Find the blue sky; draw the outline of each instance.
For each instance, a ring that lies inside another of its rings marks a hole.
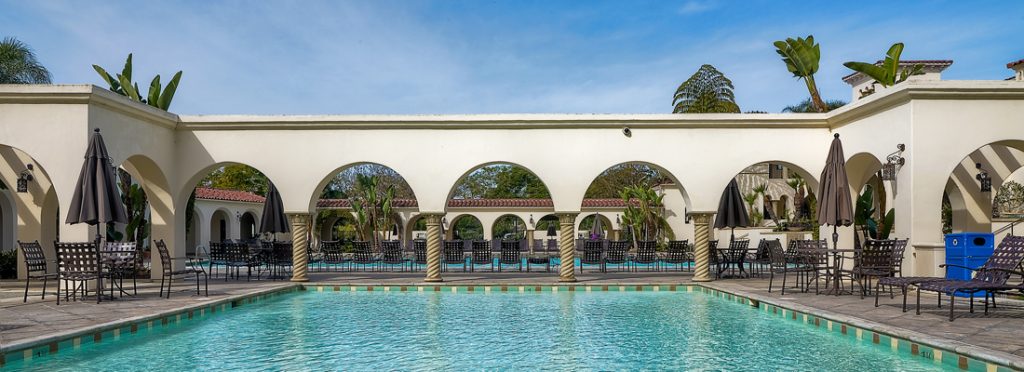
[[[850,72],[841,65],[846,60],[875,61],[894,41],[906,42],[904,59],[952,59],[956,62],[944,73],[944,79],[1002,79],[1011,75],[1004,64],[1024,57],[1024,45],[1019,39],[1024,23],[1019,1],[868,1],[815,3],[808,1],[513,1],[160,1],[0,1],[0,36],[13,36],[31,45],[58,83],[102,83],[90,66],[95,63],[118,72],[128,52],[135,53],[135,78],[145,84],[159,72],[165,81],[178,69],[185,71],[171,111],[186,114],[523,113],[669,113],[674,89],[703,63],[713,64],[733,80],[740,109],[775,112],[806,97],[806,87],[788,73],[771,45],[774,40],[811,34],[821,43],[822,61],[817,80],[825,98],[849,99],[850,91],[840,78]]]

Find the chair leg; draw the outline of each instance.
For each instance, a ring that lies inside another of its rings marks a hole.
[[[24,294],[23,303],[26,302],[27,302],[27,295],[28,295],[30,279],[28,278],[26,278],[26,282]]]
[[[916,304],[916,315],[920,315],[920,299],[922,290],[919,286],[917,289],[916,299],[917,297]]]
[[[950,311],[949,320],[951,323],[954,319],[954,306],[955,298],[956,296],[952,294],[949,295],[950,299]]]
[[[782,284],[781,295],[784,296],[785,294],[786,285],[788,273],[788,270],[783,270],[783,280]]]
[[[47,284],[48,278],[44,276],[43,281],[44,279],[43,285],[43,289],[41,299],[44,300],[45,300],[45,296],[47,287]]]
[[[770,294],[772,290],[772,286],[774,278],[774,272],[773,270],[770,274],[770,279],[768,291]]]

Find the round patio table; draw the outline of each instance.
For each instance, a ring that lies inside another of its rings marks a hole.
[[[833,285],[825,294],[833,294],[837,296],[841,294],[853,294],[852,286],[849,292],[841,290],[841,273],[843,261],[848,258],[855,260],[861,251],[861,249],[840,249],[831,248],[824,250],[831,255],[833,259],[831,273]],[[853,253],[852,257],[846,254]]]

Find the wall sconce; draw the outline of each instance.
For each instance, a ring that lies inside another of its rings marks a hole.
[[[532,214],[530,214],[529,217],[528,224],[529,222],[529,227],[535,227],[535,222]]]
[[[618,214],[616,214],[616,224],[621,226],[621,222],[620,215]]]
[[[976,175],[976,179],[980,182],[980,186],[981,192],[992,192],[992,182],[990,177],[985,169],[983,169],[981,163],[976,163],[976,167],[980,172]]]
[[[688,212],[688,208],[685,208],[684,206],[684,224],[688,224],[691,223],[692,218],[690,214]]]
[[[20,172],[16,181],[16,191],[19,193],[24,193],[28,192],[28,182],[35,180],[32,174],[33,168],[33,164],[27,164],[26,169]]]
[[[448,229],[449,228],[448,223],[446,217],[442,217],[441,224],[444,229]]]
[[[896,152],[889,154],[886,158],[886,162],[882,167],[881,174],[882,172],[882,180],[891,181],[896,180],[897,173],[905,163],[905,158],[902,157],[902,154],[905,150],[905,144],[898,144]]]
[[[240,212],[236,211],[235,214],[237,222],[238,221],[240,221],[241,217],[242,216]]]

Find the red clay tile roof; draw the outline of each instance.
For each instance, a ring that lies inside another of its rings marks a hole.
[[[195,190],[197,199],[232,201],[240,202],[263,203],[265,199],[264,197],[250,192],[244,191],[199,187],[198,187]]]
[[[339,209],[337,208],[349,208],[351,204],[348,199],[320,199],[317,204],[317,208]],[[394,199],[392,202],[392,206],[396,208],[417,207],[419,203],[414,199]]]
[[[1012,62],[1008,63],[1007,63],[1006,67],[1011,69],[1015,66],[1019,65],[1020,64],[1024,64],[1024,59],[1023,59]]]
[[[901,60],[900,63],[901,66],[909,66],[913,65],[920,64],[926,67],[931,66],[935,66],[944,68],[949,66],[953,64],[953,60]],[[854,76],[860,74],[860,72],[854,72],[848,75],[847,75],[842,78],[843,81],[849,83]],[[885,61],[881,60],[875,61],[875,65],[880,65]]]
[[[553,202],[549,199],[453,199],[448,201],[448,207],[455,208],[553,208]],[[625,203],[620,199],[584,199],[582,207],[587,208],[618,208],[625,207]],[[317,204],[317,208],[350,208],[350,202],[346,199],[320,199]],[[418,207],[417,201],[413,199],[396,199],[393,204],[394,207]]]
[[[551,199],[453,199],[448,201],[448,207],[457,208],[553,208],[553,203]],[[198,187],[196,191],[196,199],[260,203],[264,203],[265,198],[251,192],[243,191]],[[622,208],[626,205],[621,199],[609,198],[601,198],[597,199],[583,199],[582,208]],[[350,201],[346,199],[320,199],[317,204],[317,208],[339,209],[350,208]],[[414,208],[419,205],[415,199],[395,199],[392,207],[401,208]]]

